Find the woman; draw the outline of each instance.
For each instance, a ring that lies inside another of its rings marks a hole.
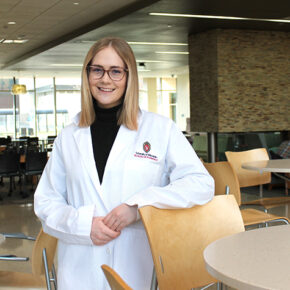
[[[138,80],[136,62],[131,48],[124,40],[116,38],[103,38],[93,45],[86,56],[82,72],[82,110],[71,125],[63,129],[55,141],[53,150],[35,193],[35,212],[40,219],[45,232],[58,238],[58,289],[107,289],[108,287],[100,267],[104,263],[115,269],[133,289],[149,289],[151,279],[153,264],[146,234],[137,212],[137,208],[147,205],[151,205],[161,208],[184,208],[206,203],[212,199],[214,190],[213,180],[209,175],[183,134],[171,120],[158,115],[140,110],[138,106]]]

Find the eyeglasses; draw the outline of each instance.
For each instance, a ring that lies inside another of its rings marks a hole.
[[[114,67],[107,70],[106,70],[100,66],[94,65],[89,65],[88,64],[87,69],[89,73],[92,77],[94,79],[101,79],[104,75],[106,71],[111,80],[115,81],[119,81],[122,80],[125,75],[128,71],[127,69],[119,67]]]

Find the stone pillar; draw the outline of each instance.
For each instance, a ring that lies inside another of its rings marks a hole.
[[[190,90],[191,130],[203,132],[249,132],[290,130],[290,33],[277,31],[227,30],[217,29],[189,36],[189,42]]]

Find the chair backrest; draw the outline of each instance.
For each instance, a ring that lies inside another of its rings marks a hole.
[[[102,265],[101,267],[112,290],[132,290],[132,288],[128,286],[124,280],[110,267],[106,265]]]
[[[201,206],[197,206],[187,209],[158,209],[151,206],[145,206],[139,210],[147,235],[150,245],[158,282],[159,290],[176,289],[182,290],[194,288],[203,286],[216,281],[206,270],[203,255],[203,251],[209,244],[218,239],[229,235],[244,231],[244,226],[239,207],[233,195],[223,195],[219,196],[215,196],[211,202]]]
[[[226,161],[221,161],[223,162],[205,163],[204,164],[205,168],[207,169],[210,175],[214,178],[215,184],[215,195],[222,195],[226,193],[226,186],[230,187],[229,188],[229,194],[233,194],[235,197],[237,201],[238,205],[241,205],[241,195],[239,183],[237,176],[234,171],[230,163]]]
[[[47,152],[36,152],[30,151],[26,153],[25,166],[26,171],[37,171],[42,172],[47,162]]]
[[[264,148],[256,148],[258,149],[246,150],[248,151],[235,152],[229,151],[225,152],[226,157],[232,166],[234,170],[237,175],[239,181],[240,187],[256,186],[257,185],[271,183],[271,172],[265,172],[261,174],[259,171],[244,169],[241,167],[242,163],[263,160],[270,160],[266,149]]]
[[[57,239],[43,232],[43,231],[42,227],[37,237],[33,248],[32,257],[32,272],[35,276],[40,277],[40,276],[45,274],[45,269],[43,259],[42,252],[45,247],[46,250],[48,267],[49,271],[51,271],[56,251],[57,243]]]
[[[15,173],[15,174],[19,172],[20,156],[17,152],[11,151],[12,152],[6,151],[2,154],[0,154],[0,174],[8,174]]]

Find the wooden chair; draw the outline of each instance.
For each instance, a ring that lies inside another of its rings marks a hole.
[[[236,199],[239,206],[241,206],[241,194],[240,190],[239,181],[235,172],[229,162],[224,161],[222,162],[208,163],[204,163],[204,165],[208,171],[215,181],[215,195],[225,195],[227,186],[229,189],[229,193],[234,195]],[[288,218],[278,216],[264,212],[263,211],[251,208],[247,208],[245,209],[241,209],[241,212],[245,226],[249,226],[263,223],[276,222],[281,222],[289,223],[290,221]]]
[[[229,161],[235,172],[239,181],[240,188],[259,185],[260,187],[260,199],[252,201],[243,202],[242,205],[252,205],[263,206],[267,211],[267,209],[279,206],[290,203],[290,197],[280,197],[262,198],[262,189],[263,184],[267,184],[271,182],[271,173],[267,172],[261,173],[257,171],[247,170],[241,167],[242,163],[254,161],[265,160],[270,160],[266,149],[264,148],[259,148],[250,150],[238,152],[233,152],[229,151],[225,152],[226,157],[228,161]]]
[[[56,275],[54,270],[53,263],[57,245],[57,239],[43,232],[42,228],[37,237],[33,248],[32,257],[32,273],[17,272],[7,271],[0,271],[0,287],[38,288],[43,287],[49,290],[51,289],[51,281],[54,285],[54,289],[57,289]],[[2,257],[0,255],[0,260],[6,260],[17,261],[17,257],[10,257],[10,258],[6,256]],[[15,237],[12,235],[3,235],[10,237]],[[17,235],[16,238],[20,238]]]
[[[102,265],[101,267],[111,288],[113,290],[132,290],[132,288],[128,286],[124,280],[110,267],[106,265]]]
[[[139,209],[149,242],[156,272],[159,290],[164,290],[177,289],[181,290],[194,288],[217,282],[218,281],[208,274],[203,257],[203,252],[207,245],[220,238],[233,234],[244,231],[244,227],[243,222],[238,205],[233,195],[223,196],[215,196],[211,202],[201,206],[197,206],[187,209],[160,209],[150,206],[146,206]]]

